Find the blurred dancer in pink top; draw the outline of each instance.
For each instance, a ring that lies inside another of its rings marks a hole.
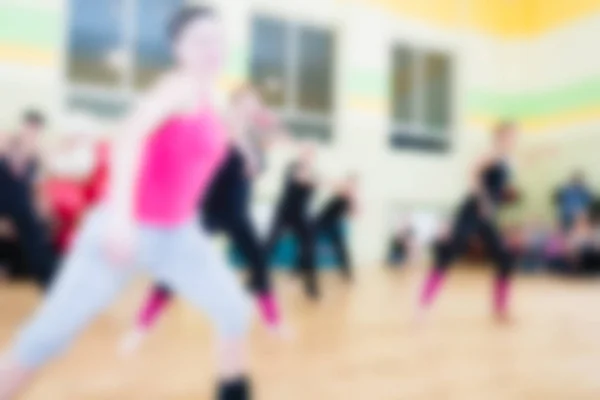
[[[84,223],[65,262],[44,303],[20,333],[0,365],[0,400],[11,399],[30,381],[35,371],[63,352],[95,317],[104,310],[138,271],[134,266],[139,265],[157,281],[162,282],[208,315],[216,328],[219,339],[218,383],[216,398],[225,400],[251,398],[244,353],[244,343],[250,320],[249,302],[235,276],[227,267],[224,257],[213,247],[207,235],[196,223],[196,206],[206,193],[209,184],[226,156],[230,138],[220,115],[216,112],[211,95],[223,63],[224,47],[223,32],[219,19],[209,8],[191,7],[180,10],[169,27],[175,66],[142,99],[117,136],[111,161],[108,193]]]

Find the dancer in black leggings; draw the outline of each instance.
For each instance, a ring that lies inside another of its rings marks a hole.
[[[280,239],[286,231],[290,231],[294,236],[299,247],[296,271],[302,273],[304,278],[306,294],[313,299],[320,297],[315,268],[315,257],[314,250],[315,246],[314,227],[309,215],[309,207],[316,184],[312,169],[314,150],[311,146],[307,146],[298,160],[289,167],[286,174],[284,190],[276,208],[275,214],[266,245],[267,254],[271,255]]]
[[[348,280],[352,280],[352,264],[343,230],[345,221],[348,216],[356,210],[356,200],[355,196],[356,186],[356,177],[352,174],[337,188],[336,192],[333,196],[326,204],[317,217],[317,232],[327,238],[331,243],[339,264],[342,275]]]
[[[490,154],[482,159],[475,169],[473,190],[458,210],[450,237],[443,251],[438,251],[436,262],[423,287],[420,302],[420,311],[423,312],[429,309],[437,294],[446,275],[447,270],[452,264],[465,250],[472,235],[477,234],[483,241],[493,259],[496,269],[496,277],[494,289],[494,310],[497,317],[501,320],[505,320],[508,315],[507,307],[510,281],[514,264],[497,225],[497,212],[506,196],[510,175],[507,160],[513,149],[516,128],[514,124],[509,122],[503,122],[496,127],[494,134],[494,145]]]
[[[23,126],[16,137],[0,149],[0,216],[8,219],[16,229],[20,244],[26,257],[26,261],[32,275],[42,288],[46,288],[50,282],[54,271],[55,258],[47,228],[37,212],[35,187],[35,181],[37,177],[38,163],[37,143],[40,133],[44,126],[44,117],[36,111],[28,111],[23,118]]]
[[[263,169],[263,153],[266,146],[279,136],[284,136],[284,131],[275,117],[265,109],[258,94],[252,87],[243,86],[232,95],[231,108],[228,118],[230,130],[234,140],[226,159],[211,184],[205,199],[200,206],[201,223],[206,230],[214,234],[219,233],[225,234],[242,255],[247,263],[250,278],[248,284],[250,290],[255,297],[262,317],[267,327],[277,334],[284,333],[278,304],[272,288],[265,251],[255,228],[251,215],[252,183]],[[158,283],[149,294],[138,314],[134,331],[129,333],[122,344],[126,353],[134,350],[148,331],[154,326],[172,298],[170,288]]]

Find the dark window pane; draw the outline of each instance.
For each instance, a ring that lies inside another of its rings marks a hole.
[[[333,99],[335,46],[333,36],[330,31],[311,28],[302,28],[299,35],[298,74],[299,72],[297,89],[298,97],[298,107],[301,111],[314,112],[324,114],[329,114],[332,110]]]
[[[399,47],[394,50],[392,58],[392,112],[393,122],[402,123],[412,123],[414,116],[414,109],[413,105],[414,91],[413,69],[414,67],[414,54],[410,49],[403,47]]]
[[[138,88],[145,88],[155,80],[159,74],[168,68],[171,63],[171,55],[167,31],[168,22],[172,16],[182,5],[183,0],[137,0],[136,11],[136,41],[135,48],[136,62],[134,74],[135,86]]]
[[[263,17],[255,17],[253,21],[251,38],[252,48],[250,71],[252,83],[258,88],[266,103],[272,106],[283,106],[285,102],[287,90],[286,83],[286,60],[288,35],[289,33],[284,22],[274,19]]]
[[[117,86],[122,76],[122,71],[108,64],[108,56],[113,52],[118,50],[123,40],[123,26],[122,19],[125,0],[70,0],[69,53],[68,74],[71,81],[89,84],[99,84],[105,86]]]
[[[437,132],[443,132],[450,126],[451,112],[451,65],[448,57],[443,54],[438,54],[432,53],[425,55],[424,61],[424,74],[423,78],[425,87],[423,99],[424,99],[424,113],[425,125]]]

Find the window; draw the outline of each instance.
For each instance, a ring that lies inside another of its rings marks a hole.
[[[391,71],[391,144],[395,147],[405,147],[420,148],[425,150],[444,151],[448,149],[450,144],[450,134],[452,127],[452,85],[453,75],[451,58],[447,53],[418,49],[402,45],[394,48],[392,52]]]
[[[135,88],[145,88],[155,80],[160,73],[167,69],[171,62],[171,56],[166,28],[173,13],[182,6],[182,0],[136,0],[135,22],[136,30],[134,49],[135,49],[135,66],[133,71]]]
[[[184,0],[69,0],[70,14],[68,37],[68,49],[67,74],[71,89],[67,101],[68,106],[83,109],[106,116],[119,114],[118,110],[123,110],[136,91],[146,88],[171,62],[166,28],[167,22],[176,10],[182,6]]]
[[[124,32],[122,20],[122,10],[124,6],[124,0],[108,0],[104,1],[90,0],[71,1],[71,22],[69,32],[69,49],[68,74],[71,81],[77,83],[94,84],[111,87],[117,86],[123,78],[122,71],[111,67],[108,61],[111,53],[118,49],[124,40]]]
[[[279,110],[289,124],[291,130],[299,136],[309,137],[325,140],[331,139],[333,128],[335,73],[335,38],[332,30],[265,16],[258,16],[253,19],[251,39],[252,45],[250,68],[251,81],[257,87],[267,104]]]

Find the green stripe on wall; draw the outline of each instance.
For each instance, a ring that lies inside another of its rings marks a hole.
[[[466,110],[469,115],[488,115],[496,117],[508,117],[522,119],[546,117],[562,113],[600,106],[600,76],[595,76],[580,81],[570,85],[534,92],[519,94],[503,94],[480,91],[473,91],[467,94]],[[371,99],[376,98],[384,102],[388,101],[388,81],[384,73],[377,70],[355,69],[350,71],[345,82],[345,88],[351,96]]]
[[[246,79],[249,75],[249,54],[244,47],[233,48],[229,55],[226,66],[226,74],[230,77],[242,79]]]
[[[387,79],[384,73],[378,70],[360,69],[354,69],[349,72],[345,84],[347,90],[350,95],[363,97],[374,98],[387,99],[389,90]]]
[[[559,113],[577,110],[600,105],[600,77],[593,77],[568,86],[531,93],[505,95],[481,92],[477,93],[471,93],[468,97],[467,105],[469,113],[480,114],[486,114],[523,119],[544,117]]]
[[[61,42],[61,35],[62,25],[59,12],[49,10],[18,6],[14,4],[0,4],[0,42],[12,45],[18,45],[34,47],[45,50],[50,50],[60,48]]]

